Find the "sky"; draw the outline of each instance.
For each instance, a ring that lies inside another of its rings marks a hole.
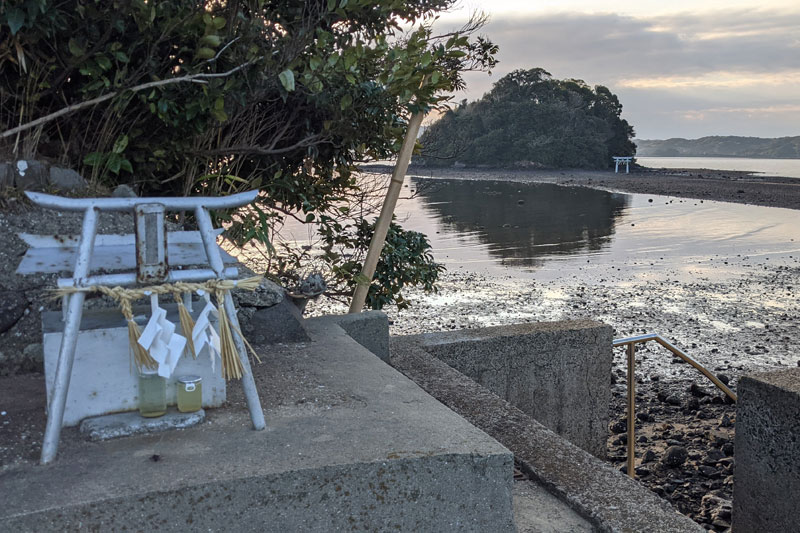
[[[578,78],[592,85],[603,84],[617,94],[623,106],[623,117],[633,125],[638,139],[695,138],[710,135],[731,135],[773,137],[800,135],[800,0],[716,0],[626,1],[603,2],[584,0],[462,0],[453,11],[442,16],[436,29],[458,27],[476,9],[491,16],[481,33],[500,46],[499,63],[492,73],[466,73],[467,91],[456,95],[457,99],[475,100],[491,89],[492,84],[512,70],[542,67],[557,78]]]

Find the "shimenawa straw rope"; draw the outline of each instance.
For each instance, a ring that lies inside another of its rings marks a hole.
[[[136,288],[125,288],[118,286],[112,288],[101,285],[94,285],[87,287],[69,287],[53,289],[54,298],[79,292],[99,292],[119,302],[121,311],[128,323],[129,341],[136,365],[140,368],[157,368],[158,364],[138,342],[141,332],[133,317],[131,302],[156,294],[173,294],[178,303],[178,310],[182,330],[187,340],[185,351],[196,357],[194,346],[191,338],[194,322],[180,297],[181,293],[203,290],[214,294],[217,301],[219,324],[220,347],[222,363],[222,372],[225,379],[241,379],[244,370],[233,338],[232,326],[254,357],[261,362],[252,347],[238,328],[231,322],[224,309],[224,299],[226,291],[236,288],[247,290],[256,290],[262,279],[259,275],[241,280],[210,280],[200,283],[190,283],[180,282]]]

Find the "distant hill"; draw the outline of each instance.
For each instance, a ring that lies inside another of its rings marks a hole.
[[[648,140],[640,139],[636,140],[638,156],[669,157],[675,156],[694,157],[737,157],[760,158],[800,158],[800,136],[775,138],[742,137],[738,136],[710,136],[696,139],[675,138],[664,140]]]

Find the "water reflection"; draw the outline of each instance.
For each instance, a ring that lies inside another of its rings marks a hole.
[[[417,191],[422,208],[426,214],[439,220],[446,232],[461,235],[469,235],[486,245],[488,254],[503,264],[529,268],[540,265],[545,257],[596,252],[608,246],[615,231],[615,224],[630,202],[630,196],[592,189],[544,184],[523,185],[506,182],[478,182],[459,180],[429,180],[411,179],[411,187]]]

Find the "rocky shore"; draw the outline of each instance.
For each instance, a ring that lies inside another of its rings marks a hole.
[[[800,283],[800,263],[795,258],[783,264],[763,258],[755,261],[731,260],[730,264],[718,261],[703,276],[689,281],[677,271],[659,271],[657,278],[639,276],[611,265],[544,281],[452,269],[443,276],[438,295],[409,294],[414,307],[401,313],[389,308],[392,335],[398,335],[534,321],[591,318],[614,326],[616,338],[659,332],[734,388],[742,374],[800,365],[800,328],[797,322],[800,308],[795,289]],[[636,476],[638,480],[709,530],[724,531],[730,527],[734,458],[735,406],[710,381],[660,346],[652,343],[637,348]],[[504,179],[523,182],[542,182],[727,201],[800,209],[800,181],[789,178],[758,178],[742,173],[695,170],[691,171],[639,172],[626,176],[599,172],[576,172],[452,170],[443,173],[436,170],[435,177],[453,179]],[[608,460],[625,472],[627,438],[625,356],[621,349],[615,351]],[[317,301],[309,308],[312,313],[346,311],[333,302]],[[419,167],[409,174],[426,176]]]

